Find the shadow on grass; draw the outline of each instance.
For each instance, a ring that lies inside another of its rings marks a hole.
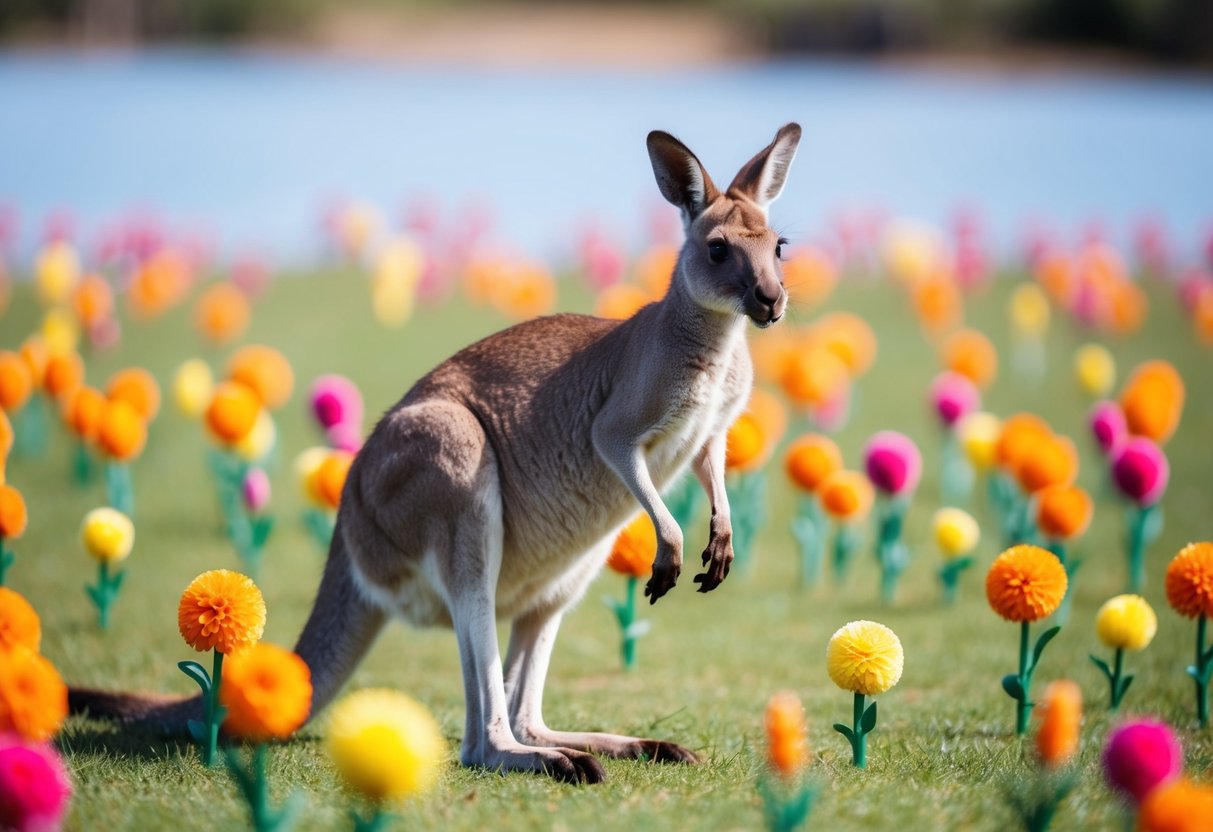
[[[56,748],[63,754],[79,758],[85,757],[135,759],[146,761],[171,760],[195,753],[194,743],[184,737],[168,737],[149,730],[75,718],[69,725],[68,729],[61,733],[55,741]]]

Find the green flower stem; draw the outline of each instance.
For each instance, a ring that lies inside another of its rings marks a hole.
[[[860,545],[860,533],[858,527],[849,523],[839,524],[835,534],[832,557],[832,572],[835,585],[841,586],[847,577],[854,552]]]
[[[1030,687],[1032,670],[1029,666],[1029,635],[1030,623],[1024,620],[1021,624],[1021,632],[1019,654],[1019,675],[1021,682],[1022,695],[1018,701],[1017,708],[1016,733],[1021,736],[1025,734],[1028,726],[1028,721],[1032,706],[1028,699]]]
[[[133,489],[129,465],[111,460],[105,467],[105,478],[108,504],[129,517],[134,517],[134,500]]]
[[[632,670],[636,662],[636,647],[637,637],[633,628],[635,621],[635,603],[638,578],[634,576],[629,576],[626,581],[625,595],[623,604],[619,611],[618,616],[622,634],[621,643],[622,660],[625,670]]]
[[[759,470],[734,476],[726,482],[726,489],[732,513],[734,560],[733,569],[746,572],[752,562],[753,542],[758,529],[766,522],[766,501],[767,485],[765,475]]]
[[[853,707],[853,730],[855,734],[852,744],[853,752],[853,764],[859,768],[866,768],[866,734],[861,725],[865,709],[865,696],[860,693],[855,693]]]
[[[98,565],[98,579],[96,585],[86,586],[86,591],[98,612],[98,625],[103,630],[108,629],[110,609],[120,590],[125,576],[125,571],[121,570],[116,574],[111,575],[109,562],[100,561]]]
[[[944,603],[949,606],[954,604],[956,597],[959,578],[973,563],[973,557],[961,557],[947,561],[940,569],[938,574],[943,590]]]
[[[249,807],[255,832],[276,832],[288,829],[293,823],[301,807],[301,797],[293,793],[281,809],[275,810],[269,802],[267,773],[267,744],[259,743],[253,748],[247,767],[234,749],[226,748],[224,756],[229,773],[237,783]]]
[[[1208,688],[1209,672],[1211,668],[1210,659],[1210,653],[1205,647],[1207,631],[1207,618],[1203,613],[1198,620],[1197,629],[1195,674],[1197,711],[1198,721],[1202,728],[1207,727],[1209,716]]]
[[[800,554],[800,569],[799,578],[801,588],[817,585],[821,577],[827,526],[823,511],[815,495],[810,494],[803,497],[799,503],[799,510],[791,524],[791,531],[799,546]]]
[[[5,580],[8,569],[12,566],[15,561],[15,555],[8,547],[6,538],[0,535],[0,586],[5,586]]]
[[[214,652],[211,688],[208,693],[206,705],[206,745],[204,751],[203,762],[208,767],[213,765],[218,742],[219,727],[222,721],[218,699],[221,682],[222,666],[224,654],[216,648]]]
[[[880,586],[882,602],[887,605],[893,602],[900,576],[908,564],[910,554],[901,539],[901,535],[906,507],[906,501],[898,499],[888,500],[882,499],[877,521],[877,539],[876,552],[881,571]]]
[[[95,466],[93,458],[85,441],[81,440],[76,442],[75,452],[73,456],[73,478],[77,485],[82,487],[87,485],[92,481],[95,474]]]
[[[387,826],[390,815],[384,811],[381,805],[377,803],[373,806],[371,815],[367,818],[363,818],[357,811],[351,811],[351,815],[354,822],[354,832],[382,832]]]
[[[948,427],[944,433],[941,457],[940,496],[944,505],[963,506],[967,504],[974,485],[975,475],[972,465],[961,449],[955,431]]]
[[[1115,712],[1118,709],[1127,685],[1122,687],[1124,648],[1116,648],[1114,658],[1114,667],[1111,682],[1112,689],[1111,694],[1111,710]]]
[[[804,825],[820,792],[820,785],[813,783],[799,785],[792,781],[782,781],[778,778],[764,776],[758,780],[757,789],[762,799],[767,829],[771,832],[792,832]]]
[[[1161,532],[1161,518],[1157,504],[1129,509],[1131,513],[1128,525],[1127,545],[1129,576],[1129,591],[1135,594],[1141,594],[1146,581],[1145,560],[1145,552],[1148,545]]]

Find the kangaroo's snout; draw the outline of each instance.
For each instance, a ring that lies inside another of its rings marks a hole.
[[[743,299],[744,313],[760,328],[767,327],[781,319],[786,309],[787,299],[787,292],[781,284],[775,281],[763,281],[759,280],[747,291]]]

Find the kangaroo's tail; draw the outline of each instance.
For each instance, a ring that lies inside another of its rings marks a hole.
[[[315,715],[327,705],[350,675],[383,627],[385,616],[381,610],[367,603],[355,583],[351,571],[352,567],[339,521],[334,532],[324,572],[311,613],[294,650],[308,665],[312,675],[313,695],[311,714]],[[161,695],[105,691],[70,687],[68,696],[70,713],[87,713],[90,717],[114,720],[122,724],[142,728],[166,735],[187,735],[189,721],[203,716],[202,696],[170,697]]]

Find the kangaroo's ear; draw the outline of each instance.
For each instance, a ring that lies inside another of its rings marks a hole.
[[[720,193],[696,156],[683,144],[671,135],[662,131],[653,131],[648,135],[647,146],[657,183],[663,197],[682,211],[684,222],[688,226]]]
[[[773,142],[742,167],[729,187],[730,192],[736,191],[747,197],[764,210],[780,195],[801,137],[801,127],[795,123],[789,123],[778,131]]]

